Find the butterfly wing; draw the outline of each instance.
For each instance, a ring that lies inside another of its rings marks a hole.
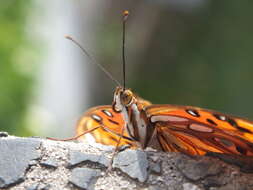
[[[108,145],[116,146],[121,134],[122,128],[124,125],[124,121],[121,115],[122,114],[117,113],[113,111],[111,106],[107,105],[105,106],[100,106],[89,109],[87,112],[86,111],[79,121],[76,128],[77,135],[79,135],[83,133],[88,130],[90,130],[99,126],[101,126],[101,127],[79,138],[78,140],[82,141],[86,141],[95,140],[95,142],[103,144]],[[123,136],[120,142],[120,146],[125,145],[129,145],[134,147],[133,142],[126,132],[124,132]]]
[[[237,117],[235,117],[217,112],[189,106],[161,105],[151,105],[146,108],[146,113],[152,125],[155,125],[156,135],[161,147],[164,151],[184,152],[191,155],[203,155],[209,152],[224,153],[229,154],[253,156],[253,122]]]

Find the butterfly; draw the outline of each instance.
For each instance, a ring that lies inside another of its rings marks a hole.
[[[82,116],[77,125],[76,130],[77,136],[80,141],[87,140],[90,136],[98,143],[107,145],[120,146],[127,145],[133,148],[142,148],[151,147],[168,152],[181,152],[190,155],[203,155],[210,152],[246,156],[253,156],[253,122],[245,119],[224,114],[215,111],[189,106],[182,106],[166,104],[162,105],[153,104],[137,95],[129,89],[125,88],[125,56],[124,52],[125,42],[125,23],[128,16],[128,11],[124,11],[123,16],[123,72],[124,86],[119,84],[114,93],[112,105],[98,106],[90,109]],[[89,55],[81,45],[70,37],[67,37],[79,46],[88,57]],[[110,78],[114,80],[111,76],[101,65],[97,64]]]
[[[76,130],[78,135],[88,130],[92,132],[89,133],[97,143],[101,143],[107,145],[128,145],[134,148],[138,147],[144,149],[147,147],[151,147],[168,152],[181,152],[190,155],[203,155],[209,152],[248,156],[253,156],[253,122],[240,118],[220,113],[215,111],[189,106],[182,106],[166,104],[162,105],[157,105],[143,99],[136,95],[129,89],[125,89],[122,87],[117,87],[115,91],[112,105],[99,106],[89,109],[78,122]],[[86,139],[83,135],[79,140]]]

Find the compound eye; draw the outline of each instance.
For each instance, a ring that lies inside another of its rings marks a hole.
[[[129,90],[125,90],[121,95],[121,100],[122,104],[125,104],[123,105],[128,106],[130,103],[131,105],[131,103],[133,99],[133,93]]]

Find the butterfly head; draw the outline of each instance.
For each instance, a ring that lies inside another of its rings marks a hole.
[[[114,93],[113,107],[114,111],[119,112],[121,112],[124,106],[125,107],[130,107],[134,102],[135,104],[137,100],[134,94],[131,90],[122,88],[123,87],[117,87]]]
[[[130,90],[129,89],[125,89],[122,87],[117,87],[114,93],[114,98],[113,102],[112,107],[114,111],[120,113],[122,116],[123,122],[124,120],[125,129],[130,137],[135,142],[137,146],[143,148],[147,147],[149,137],[150,136],[148,135],[153,133],[153,128],[148,126],[148,119],[145,114],[144,110],[147,106],[151,104],[151,103],[139,97]]]

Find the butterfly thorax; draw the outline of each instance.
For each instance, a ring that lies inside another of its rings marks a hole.
[[[145,110],[146,107],[152,103],[140,98],[136,95],[130,90],[128,89],[124,89],[121,87],[117,87],[114,94],[114,98],[112,106],[114,111],[122,114],[123,119],[125,124],[124,128],[132,139],[136,142],[137,146],[141,147],[142,148],[146,148],[148,144],[150,137],[154,131],[152,126],[149,125],[148,119]]]

